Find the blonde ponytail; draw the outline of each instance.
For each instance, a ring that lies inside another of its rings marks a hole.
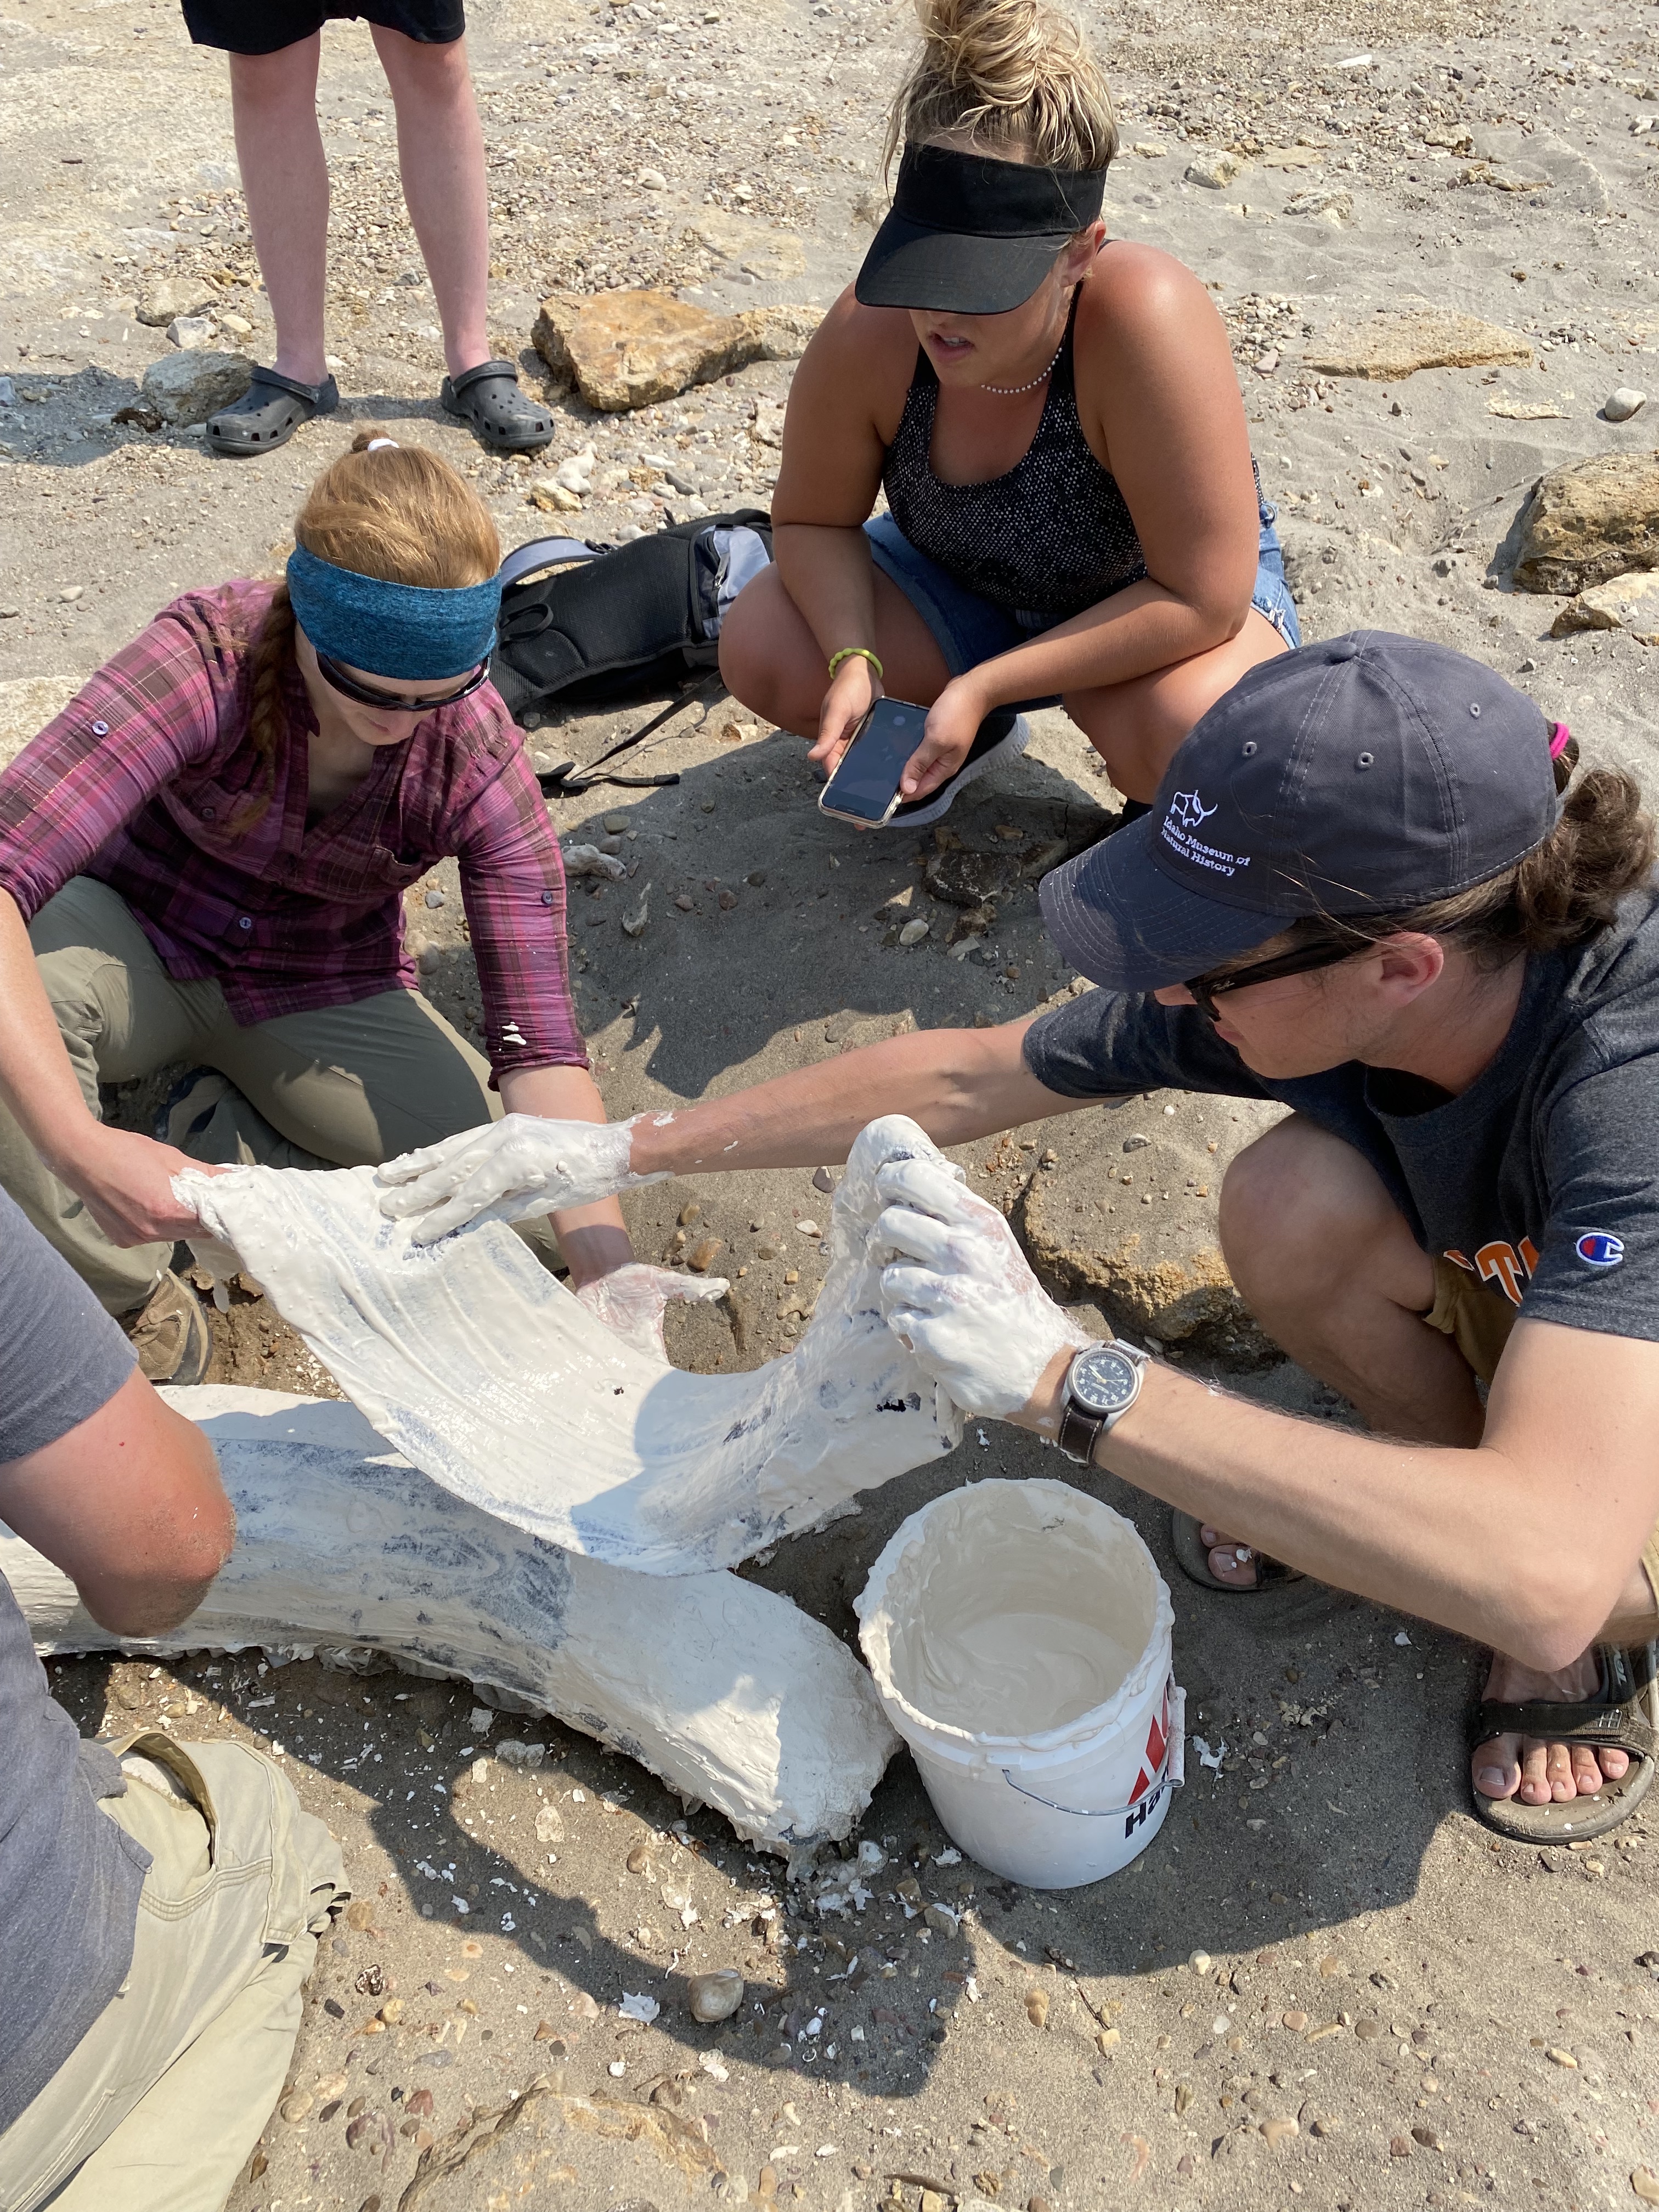
[[[1100,171],[1107,167],[1118,148],[1117,124],[1109,89],[1080,21],[1049,0],[916,0],[924,43],[890,111],[884,157],[888,166],[903,145],[919,146],[950,134],[969,150],[1063,170]]]

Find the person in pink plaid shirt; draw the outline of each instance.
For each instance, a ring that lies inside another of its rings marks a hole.
[[[569,998],[561,848],[516,730],[487,675],[500,599],[496,529],[477,495],[438,457],[367,433],[319,477],[302,509],[284,583],[237,581],[185,594],[107,663],[0,777],[0,980],[9,1016],[0,1035],[0,1183],[126,1328],[151,1380],[199,1382],[212,1354],[205,1313],[171,1264],[173,1244],[197,1225],[170,1186],[191,1161],[315,1167],[378,1162],[509,1113],[601,1122],[606,1118]],[[401,894],[441,858],[456,857],[483,1001],[486,1054],[474,1049],[421,995],[404,938]],[[636,1267],[615,1200],[538,1219],[527,1232],[608,1321],[659,1334],[666,1276]],[[98,1088],[180,1063],[191,1070],[163,1118],[167,1143],[105,1125]]]

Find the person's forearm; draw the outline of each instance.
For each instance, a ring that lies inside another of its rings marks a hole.
[[[47,1164],[65,1178],[79,1149],[78,1140],[94,1135],[99,1125],[87,1106],[39,975],[26,925],[11,895],[0,889],[0,998],[3,999],[4,1019],[0,1021],[0,1096]]]
[[[1248,592],[1235,608],[1222,602],[1184,599],[1147,579],[969,672],[957,681],[972,685],[985,710],[1020,700],[1115,686],[1206,652],[1236,635],[1249,610]]]
[[[873,649],[875,643],[874,571],[863,528],[794,523],[775,526],[774,556],[784,586],[821,647],[826,661],[843,647],[860,646]]]
[[[915,1121],[940,1145],[961,1144],[1091,1102],[1068,1100],[1044,1089],[1026,1069],[1019,1048],[1026,1021],[982,1031],[951,1030],[914,1034],[859,1049],[721,1098],[638,1118],[634,1128],[631,1160],[635,1173],[702,1173],[726,1170],[812,1166],[842,1162],[865,1125],[884,1114],[902,1114]]]
[[[1565,1664],[1589,1642],[1616,1595],[1579,1604],[1588,1626],[1554,1619],[1539,1563],[1565,1556],[1560,1492],[1487,1444],[1468,1449],[1407,1444],[1296,1419],[1152,1363],[1136,1404],[1097,1446],[1096,1462],[1140,1489],[1326,1583],[1448,1628],[1547,1670]],[[1063,1356],[1039,1396],[1048,1413],[1027,1424],[1053,1436]]]
[[[586,1206],[555,1212],[550,1218],[573,1284],[577,1287],[633,1261],[635,1255],[618,1201],[613,1198]],[[499,1088],[507,1111],[554,1119],[604,1123],[608,1117],[598,1087],[588,1070],[570,1065],[511,1071],[499,1078]]]

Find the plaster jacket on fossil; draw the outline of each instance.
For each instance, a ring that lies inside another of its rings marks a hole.
[[[461,1676],[517,1708],[549,1711],[642,1763],[684,1795],[710,1802],[746,1839],[781,1850],[848,1832],[896,1746],[868,1675],[839,1639],[786,1599],[726,1572],[648,1580],[552,1547],[441,1489],[392,1449],[351,1405],[247,1389],[202,1387],[164,1393],[212,1442],[239,1525],[235,1550],[198,1609],[168,1636],[139,1642],[106,1633],[80,1607],[74,1585],[41,1555],[0,1526],[0,1564],[43,1655],[120,1648],[149,1653],[258,1648],[287,1657],[382,1653],[419,1672]]]
[[[831,1210],[829,1268],[811,1323],[793,1353],[748,1374],[689,1375],[629,1346],[588,1314],[505,1225],[483,1223],[427,1248],[414,1244],[408,1224],[383,1216],[372,1168],[314,1173],[254,1168],[179,1178],[178,1187],[214,1237],[228,1243],[380,1435],[436,1483],[489,1515],[572,1553],[653,1576],[684,1576],[732,1565],[785,1534],[811,1527],[843,1502],[953,1448],[961,1434],[957,1413],[885,1325],[867,1233],[881,1210],[873,1176],[890,1160],[941,1157],[915,1123],[894,1115],[870,1123],[856,1142]]]

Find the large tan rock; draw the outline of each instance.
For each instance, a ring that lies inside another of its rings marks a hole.
[[[181,427],[202,422],[242,396],[249,387],[252,365],[245,356],[214,351],[196,350],[177,352],[150,363],[142,380],[142,398],[167,423]]]
[[[186,276],[164,276],[148,287],[138,301],[136,311],[137,319],[144,325],[163,329],[177,318],[198,315],[217,302],[217,289],[205,279]]]
[[[1659,644],[1659,569],[1630,574],[1589,588],[1565,605],[1552,623],[1551,636],[1559,637],[1582,630],[1624,629],[1645,644]]]
[[[1240,1299],[1217,1242],[1217,1207],[1222,1178],[1235,1153],[1282,1115],[1277,1106],[1174,1093],[1149,1095],[1060,1132],[1010,1208],[1010,1218],[1045,1287],[1064,1302],[1096,1304],[1115,1328],[1242,1366],[1252,1366],[1281,1357]]]
[[[783,283],[803,275],[805,270],[805,251],[799,235],[719,208],[702,210],[693,227],[695,236],[711,252],[761,281]]]
[[[554,293],[544,300],[532,331],[532,343],[556,378],[576,386],[586,403],[603,412],[625,411],[665,400],[696,385],[707,383],[758,360],[797,359],[822,318],[822,310],[808,307],[767,307],[722,318],[687,305],[665,291],[639,290],[581,295]]]
[[[1556,469],[1540,479],[1522,520],[1520,552],[1513,578],[1517,587],[1532,592],[1580,593],[1626,573],[1659,568],[1659,452],[1605,454]]]
[[[1314,373],[1378,380],[1403,379],[1428,368],[1459,368],[1529,362],[1533,355],[1530,342],[1516,333],[1462,313],[1428,306],[1377,315],[1365,324],[1334,323],[1307,350],[1304,365]]]

